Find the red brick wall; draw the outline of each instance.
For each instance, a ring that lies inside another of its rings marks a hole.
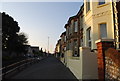
[[[117,66],[120,67],[120,54],[116,49],[110,48],[106,51],[105,56],[106,57],[107,57],[111,58],[114,63],[116,63]]]
[[[114,46],[113,42],[109,42],[105,41],[107,42],[98,42],[97,44],[98,56],[97,54],[98,62],[98,77],[100,81],[104,81],[105,77],[105,50],[106,50],[110,47],[114,47]]]
[[[120,54],[116,49],[110,48],[105,52],[105,57],[110,59],[105,59],[106,61],[107,66],[105,67],[106,69],[106,77],[107,79],[111,79],[116,81],[120,81],[120,68],[119,70],[120,66]],[[110,61],[110,62],[109,63],[109,61]],[[111,68],[112,67],[114,68]],[[113,78],[113,76],[114,76],[114,77]]]

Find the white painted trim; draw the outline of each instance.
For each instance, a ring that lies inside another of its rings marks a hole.
[[[114,42],[114,39],[100,39],[94,42],[96,43],[101,42],[106,42],[104,41],[109,42]]]

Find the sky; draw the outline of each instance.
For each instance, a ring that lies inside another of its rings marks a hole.
[[[64,25],[66,24],[69,18],[70,17],[76,15],[79,10],[81,5],[82,5],[82,2],[3,2],[2,5],[2,12],[7,12],[5,13],[13,17],[15,21],[17,21],[20,27],[20,32],[24,32],[28,38],[29,44],[29,45],[34,46],[39,46],[39,48],[44,48],[42,49],[48,51],[48,36],[49,38],[49,50],[52,54],[54,52],[55,46],[57,42],[57,41],[60,37],[61,33],[65,31]]]

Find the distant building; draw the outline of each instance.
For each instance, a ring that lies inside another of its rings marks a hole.
[[[56,45],[55,51],[55,55],[58,59],[60,57],[61,49],[61,39],[59,39]]]
[[[25,45],[27,53],[25,54],[29,57],[33,57],[35,55],[33,53],[30,45]]]
[[[61,60],[64,64],[65,62],[65,57],[64,59],[66,48],[66,32],[63,32],[60,37],[61,37],[61,46],[60,51],[61,49],[60,54]]]
[[[33,52],[34,56],[38,55],[39,51],[39,47],[37,46],[31,46],[32,54]]]
[[[83,15],[84,17],[83,12],[83,5],[77,15],[74,16],[69,18],[68,22],[65,26],[66,30],[66,50],[72,50],[72,56],[77,57],[79,56],[79,47],[82,46],[83,46]]]
[[[39,53],[39,47],[38,46],[34,46],[26,45],[27,55],[27,56],[32,57],[36,54],[34,53]]]
[[[80,42],[79,37],[80,39],[79,35],[78,22],[79,24],[78,20],[79,21],[77,17],[78,16],[72,16],[74,17],[70,17],[68,21],[68,23],[65,28],[66,28],[67,36],[67,50],[72,50],[73,54],[72,56],[79,56],[79,52],[78,54],[79,50],[78,52],[79,48],[80,45],[79,40]]]
[[[31,46],[32,51],[39,52],[39,46]]]

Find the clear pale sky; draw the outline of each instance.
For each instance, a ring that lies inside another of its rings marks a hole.
[[[2,12],[5,12],[14,18],[18,23],[21,29],[20,28],[20,32],[24,32],[28,37],[29,44],[33,46],[39,46],[39,48],[43,48],[43,50],[48,50],[48,35],[49,37],[49,50],[52,54],[54,52],[55,46],[57,42],[57,41],[60,37],[61,33],[65,31],[64,26],[67,22],[69,18],[70,17],[76,15],[79,10],[81,5],[82,5],[82,2],[6,2],[2,3]]]

